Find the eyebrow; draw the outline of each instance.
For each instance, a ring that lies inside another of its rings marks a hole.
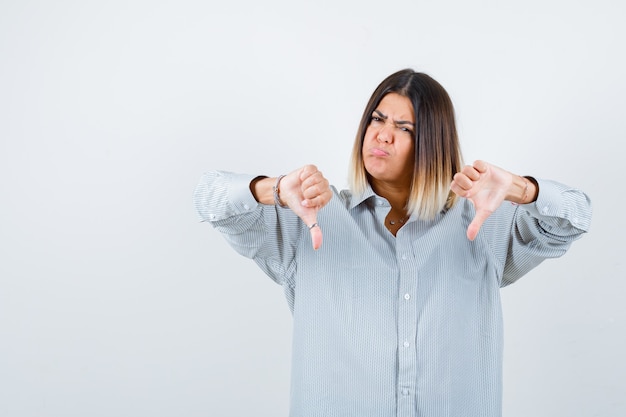
[[[415,127],[415,125],[413,122],[407,121],[399,120],[393,122],[397,125],[403,125],[407,124],[412,126]],[[376,109],[374,112],[375,113],[381,118],[384,120],[388,120],[388,116],[384,114],[380,111]]]

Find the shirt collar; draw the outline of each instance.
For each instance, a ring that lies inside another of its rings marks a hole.
[[[374,205],[385,206],[390,206],[389,202],[385,198],[378,195],[374,192],[369,183],[368,182],[366,189],[360,194],[354,194],[350,191],[351,196],[350,201],[348,207],[350,210],[364,203],[369,203]],[[436,217],[438,217],[446,213],[450,208],[443,208]],[[409,216],[412,220],[413,215]]]
[[[379,201],[383,202],[387,205],[389,204],[386,199],[377,195],[373,190],[368,182],[365,189],[362,193],[358,194],[352,194],[349,205],[349,209],[352,209],[363,203],[367,201]]]

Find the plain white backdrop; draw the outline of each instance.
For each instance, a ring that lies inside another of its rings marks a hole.
[[[391,72],[408,67],[428,73],[443,84],[455,103],[466,163],[481,158],[518,173],[557,180],[587,190],[595,206],[592,230],[561,259],[548,261],[502,292],[505,318],[504,417],[620,417],[626,415],[626,340],[623,148],[626,140],[626,25],[626,6],[619,0],[419,1],[225,2],[178,0],[83,1],[1,0],[0,13],[0,417],[287,416],[289,394],[291,317],[281,290],[250,261],[235,254],[209,225],[199,223],[190,198],[201,173],[212,168],[276,176],[308,163],[315,163],[337,187],[344,188],[349,154],[361,113],[374,87]]]

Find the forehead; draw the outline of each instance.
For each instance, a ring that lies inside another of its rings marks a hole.
[[[389,93],[383,97],[376,108],[376,110],[380,111],[386,116],[396,120],[414,120],[414,111],[413,106],[409,98],[396,93]]]

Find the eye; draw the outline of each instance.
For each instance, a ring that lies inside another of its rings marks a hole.
[[[379,122],[383,120],[380,117],[376,116],[371,116],[370,121],[371,122]]]

